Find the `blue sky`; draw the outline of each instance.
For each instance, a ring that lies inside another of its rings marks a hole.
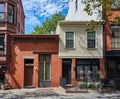
[[[68,11],[68,1],[70,0],[22,0],[24,10],[26,18],[25,21],[25,33],[27,34],[31,33],[34,29],[35,26],[37,25],[41,25],[44,20],[45,22],[46,18],[50,18],[53,14],[57,12],[61,12],[62,14],[66,15]]]

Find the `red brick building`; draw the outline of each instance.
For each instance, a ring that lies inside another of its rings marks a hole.
[[[114,79],[116,83],[115,86],[116,84],[116,88],[120,89],[120,23],[118,23],[118,21],[119,19],[120,21],[120,10],[116,8],[113,9],[113,7],[111,11],[111,16],[106,18],[106,21],[104,26],[104,30],[105,36],[104,34],[105,39],[105,43],[104,47],[105,53],[105,60],[104,58],[105,63],[106,73],[106,77],[109,79]],[[116,19],[118,18],[118,20]]]
[[[0,83],[3,83],[5,78],[5,73],[7,78],[8,71],[7,71],[10,66],[10,60],[11,58],[10,53],[11,55],[10,50],[10,39],[9,35],[12,34],[24,34],[24,19],[25,17],[22,4],[21,0],[0,0]]]
[[[57,35],[12,35],[11,38],[11,66],[9,71],[9,76],[8,80],[12,88],[22,88],[27,86],[38,87],[51,87],[59,86],[60,84],[61,68],[60,61],[58,57],[58,51],[59,41],[58,43],[59,36]]]

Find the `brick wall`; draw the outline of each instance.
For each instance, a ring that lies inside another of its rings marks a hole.
[[[26,37],[28,36],[25,36],[21,38],[17,37],[18,38],[12,37],[11,48],[11,57],[12,61],[11,59],[10,76],[10,84],[12,88],[20,88],[24,87],[24,58],[22,57],[26,56],[30,56],[34,57],[34,61],[33,66],[34,64],[33,71],[33,85],[34,87],[38,87],[39,86],[38,83],[38,71],[39,73],[38,68],[39,58],[39,54],[49,54],[47,53],[51,54],[51,61],[52,65],[51,69],[52,77],[51,75],[52,79],[51,79],[52,81],[52,86],[59,86],[60,80],[59,81],[61,72],[60,70],[61,66],[59,63],[60,60],[58,58],[58,45],[59,47],[58,42],[58,37],[57,35],[57,39],[52,40],[52,37],[52,36],[48,38],[51,39],[51,41],[47,41],[49,40],[43,37],[45,36],[41,36],[45,39],[41,41],[40,40],[41,38],[35,42],[34,41],[32,35],[28,40],[27,42]],[[37,37],[41,37],[40,35]]]

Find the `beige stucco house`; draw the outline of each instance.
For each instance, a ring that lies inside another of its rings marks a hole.
[[[104,76],[104,72],[103,49],[103,24],[97,24],[103,20],[98,19],[97,17],[98,17],[96,13],[92,13],[94,14],[91,16],[87,16],[89,15],[85,12],[84,11],[84,4],[81,3],[82,0],[70,0],[69,3],[69,8],[68,13],[64,21],[60,21],[57,26],[56,30],[56,34],[59,34],[59,58],[61,58],[62,64],[61,62],[62,68],[62,80],[67,82],[65,83],[73,86],[79,81],[97,81]],[[89,29],[89,27],[91,27],[94,26],[94,29]],[[101,75],[98,74],[99,71],[101,71]],[[89,72],[93,73],[91,74],[93,75],[89,75]],[[81,71],[83,71],[83,74],[81,74]]]

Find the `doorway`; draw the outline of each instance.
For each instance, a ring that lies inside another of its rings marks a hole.
[[[32,59],[25,59],[24,62],[24,86],[33,86],[33,69],[34,63],[33,65],[34,60]]]
[[[24,86],[33,86],[33,66],[25,66],[24,79]]]
[[[62,79],[63,77],[66,81],[66,84],[71,84],[71,59],[63,59],[62,62]]]

